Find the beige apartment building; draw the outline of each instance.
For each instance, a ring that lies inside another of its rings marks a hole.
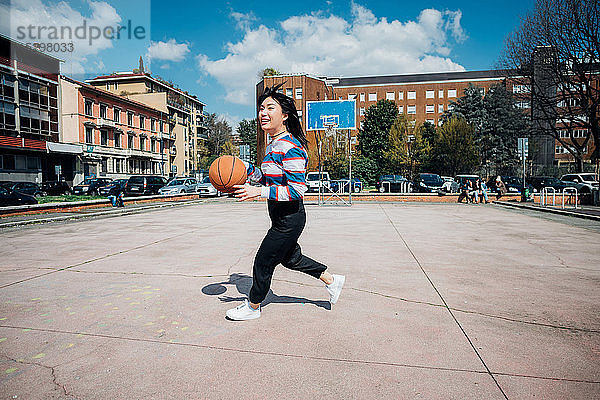
[[[101,76],[88,80],[87,83],[123,97],[143,103],[158,110],[164,115],[168,125],[168,139],[165,139],[165,146],[168,150],[167,171],[169,176],[175,176],[194,175],[198,169],[199,153],[200,149],[208,139],[206,120],[207,114],[204,110],[205,104],[199,101],[197,97],[175,87],[170,83],[156,78],[147,73],[141,72],[128,72]]]
[[[161,145],[163,138],[168,139],[166,116],[157,109],[140,102],[120,96],[102,89],[61,75],[59,81],[61,97],[61,142],[80,145],[82,152],[77,158],[75,163],[73,183],[77,184],[89,177],[106,177],[117,179],[142,174],[165,175],[165,167],[168,156],[168,149]]]

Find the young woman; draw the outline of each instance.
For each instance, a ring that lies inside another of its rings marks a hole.
[[[303,272],[321,280],[325,283],[330,296],[330,304],[336,304],[346,278],[341,275],[332,275],[326,271],[326,266],[303,255],[297,241],[305,225],[306,217],[303,201],[303,195],[307,189],[305,176],[308,159],[306,148],[308,143],[300,123],[294,100],[277,91],[283,85],[278,85],[271,88],[267,87],[258,100],[259,114],[259,122],[263,131],[268,134],[271,140],[266,149],[266,153],[260,169],[247,163],[248,178],[252,181],[258,182],[263,186],[237,185],[235,195],[242,201],[260,197],[268,199],[268,210],[272,225],[262,242],[254,261],[253,272],[253,284],[247,300],[237,307],[227,311],[226,316],[232,320],[248,320],[260,317],[261,313],[260,304],[265,298],[269,290],[275,267],[280,264],[287,268]]]

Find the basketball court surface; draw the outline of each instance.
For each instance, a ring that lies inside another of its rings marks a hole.
[[[346,275],[346,284],[338,303],[331,310],[325,288],[316,279],[278,267],[260,319],[243,322],[226,321],[224,312],[244,299],[251,285],[251,262],[269,225],[265,204],[223,200],[111,218],[49,224],[0,231],[0,397],[24,399],[273,399],[591,399],[600,397],[600,251],[600,229],[576,225],[567,217],[542,218],[493,206],[454,204],[356,204],[351,207],[307,207],[308,222],[300,241],[304,253],[330,266],[332,272]]]

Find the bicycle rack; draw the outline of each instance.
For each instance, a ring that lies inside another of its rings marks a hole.
[[[575,196],[575,200],[574,207],[576,210],[578,207],[578,190],[574,187],[567,187],[563,189],[562,194],[562,209],[566,208],[565,207],[565,193],[568,192],[574,192]],[[571,195],[568,197],[571,198]]]
[[[548,195],[551,190],[552,193],[553,202],[552,204],[553,206],[557,205],[555,204],[556,190],[552,187],[544,187],[542,190],[542,195],[540,199],[540,205],[543,206],[547,206],[548,204]]]

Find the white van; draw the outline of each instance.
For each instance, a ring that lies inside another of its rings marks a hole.
[[[308,172],[306,175],[306,181],[308,188],[308,192],[315,192],[319,191],[319,187],[326,188],[330,188],[330,178],[328,172],[321,172],[321,182],[319,179],[319,171],[315,172]]]

